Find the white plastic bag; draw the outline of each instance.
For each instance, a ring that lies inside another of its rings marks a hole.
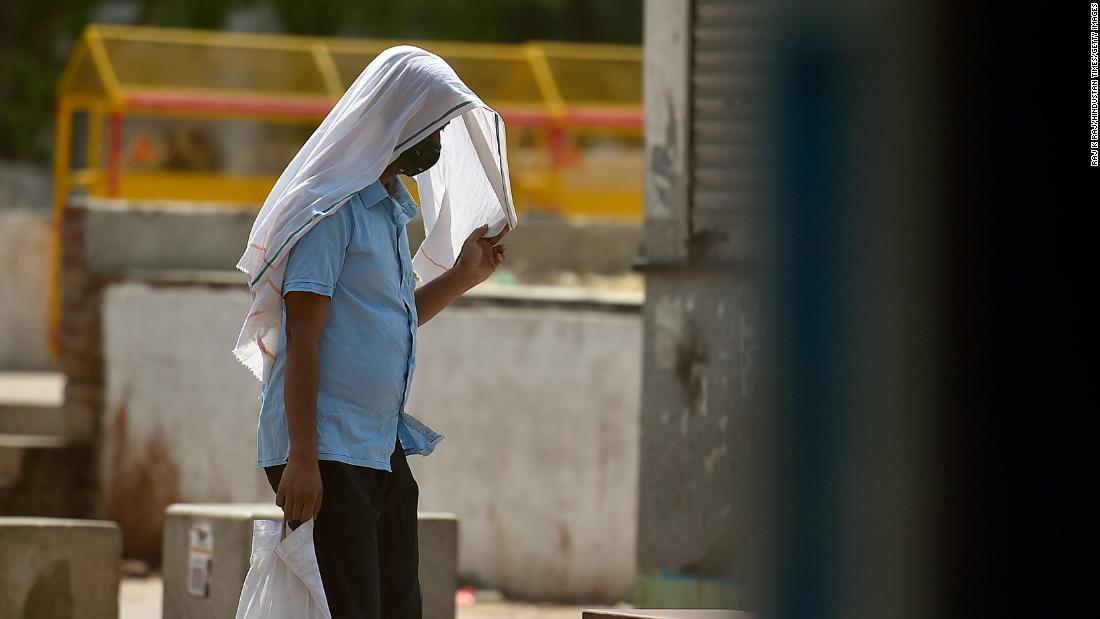
[[[290,532],[283,523],[269,520],[255,520],[254,525],[250,568],[245,579],[236,615],[236,619],[331,619],[313,545],[314,519],[309,519]]]

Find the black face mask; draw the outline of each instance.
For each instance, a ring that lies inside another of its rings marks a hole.
[[[419,174],[430,168],[438,162],[441,152],[441,144],[436,142],[430,134],[429,136],[401,154],[394,162],[396,173],[412,176]]]

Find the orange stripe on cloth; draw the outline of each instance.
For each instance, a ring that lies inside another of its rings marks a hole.
[[[426,252],[421,249],[421,252],[427,260],[433,264],[445,270],[449,270],[450,268],[443,265],[439,263],[430,257]]]
[[[255,338],[254,341],[261,352],[269,357],[274,360],[276,356],[274,355],[266,349],[259,338]]]

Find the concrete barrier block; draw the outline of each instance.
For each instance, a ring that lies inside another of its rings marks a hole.
[[[163,619],[214,619],[234,617],[244,579],[249,567],[253,521],[259,519],[282,521],[282,510],[271,504],[218,504],[176,503],[166,509],[162,568],[164,584]],[[454,514],[421,512],[419,516],[419,570],[425,619],[453,619],[455,615],[454,593],[456,588],[457,554],[457,518]],[[206,555],[213,561],[210,575],[206,582],[200,567],[193,571]],[[192,541],[199,542],[193,552]]]
[[[419,575],[423,604],[423,619],[455,619],[455,593],[457,585],[458,519],[453,513],[428,512],[418,512]]]
[[[282,521],[282,510],[272,503],[222,504],[176,503],[166,509],[162,554],[163,590],[163,619],[214,619],[235,617],[243,582],[249,567],[253,521],[259,519]],[[194,571],[193,560],[200,560],[204,555],[212,561],[209,575]],[[192,551],[193,536],[205,536],[198,543],[196,550]],[[201,594],[195,594],[201,588]]]
[[[117,619],[118,607],[121,549],[121,533],[116,523],[109,521],[27,517],[0,517],[0,615],[7,617],[66,617],[74,619]]]

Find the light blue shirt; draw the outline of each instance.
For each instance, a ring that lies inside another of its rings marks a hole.
[[[405,412],[414,370],[418,319],[414,294],[416,285],[405,226],[416,215],[417,205],[397,178],[384,185],[377,181],[351,196],[350,201],[330,216],[323,218],[296,243],[288,257],[282,292],[303,291],[329,296],[331,301],[321,336],[317,422],[318,458],[390,471],[390,458],[398,438],[405,453],[429,455],[442,437]],[[290,452],[283,388],[285,372],[285,302],[283,328],[269,382],[262,387],[258,435],[258,465],[262,467],[286,463]]]

